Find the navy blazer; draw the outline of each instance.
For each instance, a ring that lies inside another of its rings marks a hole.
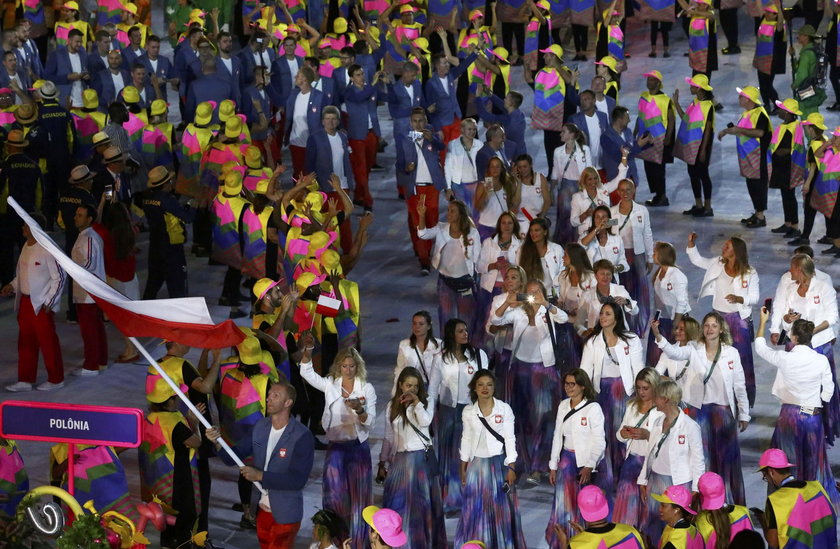
[[[255,86],[251,85],[246,88],[242,93],[242,104],[239,112],[245,115],[249,124],[253,125],[259,123],[259,117],[258,112],[255,108],[253,102],[255,100],[259,102],[263,113],[267,119],[271,122],[271,98],[267,88],[263,90],[265,97],[262,97]],[[268,130],[256,133],[252,130],[251,134],[252,140],[263,140],[267,138]]]
[[[94,80],[93,85],[98,94],[101,105],[106,106],[113,102],[117,99],[117,94],[113,82],[110,70],[106,69],[99,72]],[[132,80],[128,72],[124,69],[120,69],[120,74],[122,75],[124,86],[132,85]]]
[[[266,447],[271,429],[271,417],[266,417],[255,424],[250,438],[241,450],[245,455],[241,457],[253,456],[253,467],[263,472],[262,485],[268,492],[269,502],[274,521],[279,524],[291,524],[301,522],[303,517],[303,497],[302,492],[309,479],[314,460],[314,435],[295,418],[291,417],[276,445],[271,451],[271,457],[266,465]],[[252,490],[251,507],[256,510],[261,495],[258,490]]]
[[[137,54],[129,48],[122,48],[121,51],[123,59],[123,65],[126,70],[131,71],[133,64],[146,54],[144,49],[140,48]]]
[[[31,87],[32,83],[28,74],[27,74],[19,67],[17,71],[17,75],[20,81],[22,90],[26,91]],[[0,88],[8,88],[10,84],[11,79],[5,66],[0,65]]]
[[[351,81],[347,75],[347,70],[343,65],[334,70],[331,77],[334,83],[334,88],[336,92],[336,103],[339,107],[345,100],[344,93],[347,86],[351,85]],[[369,84],[370,79],[365,71],[365,79]]]
[[[592,141],[590,137],[586,120],[586,116],[581,110],[567,118],[567,122],[575,124],[585,135],[587,144],[591,144]],[[608,116],[602,112],[596,109],[595,114],[598,119],[601,130],[601,135],[603,135],[610,126],[610,124]]]
[[[525,136],[526,122],[524,113],[518,108],[513,111],[508,113],[504,106],[504,100],[494,95],[484,98],[476,98],[475,104],[478,117],[486,123],[492,124],[497,123],[501,125],[505,130],[506,139],[511,141],[517,144],[516,152],[514,158],[520,154],[527,154],[527,150]],[[486,107],[485,102],[487,99],[496,107],[503,113],[499,114],[494,113]]]
[[[348,138],[355,140],[364,140],[370,128],[376,136],[381,136],[381,132],[377,112],[377,103],[379,96],[379,89],[367,83],[361,90],[356,86],[351,84],[346,88],[344,96],[348,117]],[[371,120],[368,126],[368,116]]]
[[[323,105],[325,107],[323,95],[320,91],[313,88],[311,90],[307,108],[307,121],[310,134],[322,128],[321,119],[321,112]],[[291,134],[295,102],[300,92],[300,88],[295,88],[287,99],[286,106],[286,112],[284,134],[284,144],[287,143]]]
[[[185,40],[181,47],[177,51],[174,58],[175,73],[180,80],[179,85],[179,93],[182,97],[186,97],[189,85],[194,78],[191,67],[192,63],[198,59],[196,52],[190,48]]]
[[[148,74],[148,78],[151,78],[152,74],[156,74],[158,78],[167,80],[176,77],[174,67],[168,58],[159,55],[157,61],[157,71],[153,70],[151,61],[146,53],[140,57],[136,61],[145,66]]]
[[[279,106],[285,106],[286,102],[294,87],[294,80],[285,57],[285,56],[276,59],[272,64],[271,70],[270,85],[266,87],[272,97],[272,101]],[[299,70],[303,65],[303,57],[295,56],[297,67]]]
[[[386,41],[382,39],[380,47],[375,50],[371,53],[356,54],[355,59],[355,63],[361,66],[364,70],[365,78],[368,83],[372,83],[374,74],[377,72],[379,65],[385,54],[385,47]]]
[[[44,78],[55,83],[58,89],[59,93],[60,104],[66,104],[67,99],[70,95],[73,83],[68,79],[68,75],[74,72],[70,60],[68,51],[65,47],[61,47],[52,52],[47,59],[47,64],[44,71]],[[86,71],[88,64],[87,53],[84,49],[80,49],[78,53],[80,58],[81,70]],[[81,80],[83,89],[88,87],[94,79],[94,75],[91,73],[91,80]]]
[[[228,70],[221,58],[217,55],[216,60],[217,71],[216,76],[229,81],[233,90],[234,95],[230,98],[234,100],[237,106],[241,111],[241,83],[243,78],[242,71],[242,63],[240,58],[236,56],[231,57],[231,62],[232,72]]]
[[[408,196],[414,195],[417,170],[418,149],[414,141],[409,139],[407,134],[395,134],[396,158],[396,174],[397,184],[405,188]],[[431,142],[424,139],[421,143],[421,149],[435,188],[442,192],[446,187],[445,178],[440,162],[439,152],[446,147],[435,133]],[[405,171],[408,165],[415,163],[415,169],[410,172]]]
[[[335,83],[331,77],[329,78],[318,75],[320,76],[317,82],[320,82],[320,90],[323,95],[323,106],[333,105],[337,106],[341,103],[337,103],[337,96],[335,88]],[[312,84],[314,90],[316,82],[314,80]]]
[[[629,148],[627,177],[638,183],[638,177],[635,162],[635,155],[642,150],[637,144],[630,129],[626,127],[621,136],[611,125],[602,135],[600,140],[601,148],[601,165],[605,172],[608,181],[616,177],[618,173],[618,166],[621,160],[621,148],[625,147]]]
[[[459,65],[450,69],[446,77],[448,89],[444,90],[443,83],[436,73],[431,74],[425,83],[424,90],[427,109],[435,104],[435,111],[429,113],[429,121],[436,130],[440,130],[445,126],[452,124],[456,117],[461,118],[461,111],[457,99],[457,80],[476,59],[478,54],[474,53],[461,60]]]
[[[41,78],[45,74],[45,69],[40,58],[39,50],[37,45],[31,38],[20,46],[24,49],[26,65],[32,70],[36,77]]]
[[[496,151],[486,142],[483,147],[477,152],[475,164],[479,180],[483,182],[490,160],[496,155]],[[503,153],[509,163],[503,167],[507,170],[510,170],[512,164],[515,160],[519,145],[508,139],[506,139],[503,145]]]
[[[186,110],[187,120],[193,120],[197,106],[201,103],[207,101],[212,101],[219,102],[227,98],[233,98],[235,94],[232,83],[213,74],[204,76],[192,82],[187,93]],[[213,118],[214,123],[217,123],[217,110],[215,108]]]
[[[99,72],[108,68],[107,61],[103,61],[103,59],[98,55],[98,50],[94,49],[93,52],[88,53],[87,58],[87,63],[86,67],[92,78],[99,74]],[[107,60],[107,54],[106,57]]]
[[[405,86],[400,81],[388,85],[388,96],[387,100],[390,114],[393,119],[393,129],[394,135],[407,135],[410,128],[409,118],[413,107],[426,107],[423,93],[422,86],[419,80],[415,80],[412,85],[413,91],[413,101],[409,96]]]
[[[238,54],[242,64],[242,80],[239,87],[243,88],[253,83],[254,75],[254,69],[257,64],[254,58],[253,52],[249,46],[244,46]],[[268,64],[267,69],[270,70],[274,65],[274,61],[278,58],[276,53],[272,48],[267,48],[266,51],[268,59]]]
[[[310,135],[307,141],[306,154],[306,173],[316,173],[320,190],[327,193],[334,191],[329,183],[329,177],[335,172],[333,164],[331,145],[326,131],[322,129],[313,131],[311,127]],[[343,165],[344,172],[349,188],[353,189],[355,184],[349,156],[348,137],[342,132],[337,132],[344,148]]]

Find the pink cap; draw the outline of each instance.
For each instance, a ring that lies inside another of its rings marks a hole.
[[[9,88],[0,88],[0,95],[9,94],[13,94],[12,90]]]
[[[696,515],[697,513],[691,507],[692,496],[690,491],[683,486],[671,486],[666,489],[663,495],[654,494],[652,495],[653,499],[662,503],[673,504],[682,508],[691,515]]]
[[[363,518],[380,536],[387,545],[394,547],[398,547],[406,544],[408,540],[406,535],[402,529],[402,520],[399,514],[390,509],[373,506],[368,506],[363,511]]]
[[[482,542],[478,540],[472,540],[462,545],[460,549],[486,549],[486,545]]]
[[[724,482],[721,476],[713,472],[705,472],[699,479],[698,486],[701,497],[701,506],[703,510],[716,510],[722,508],[725,502],[725,495],[726,495]]]
[[[593,485],[588,485],[581,489],[577,498],[577,502],[582,518],[588,522],[594,522],[602,520],[608,517],[609,513],[609,505],[601,489]]]
[[[759,460],[759,471],[768,467],[776,469],[783,469],[796,466],[789,462],[783,450],[772,448],[765,451],[761,456]]]

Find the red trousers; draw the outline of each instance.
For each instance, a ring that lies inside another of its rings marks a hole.
[[[296,536],[300,528],[300,523],[280,524],[276,523],[271,513],[259,510],[256,517],[257,531],[257,536],[261,549],[293,549]]]
[[[63,363],[61,349],[55,327],[54,312],[42,307],[39,313],[35,314],[30,297],[26,295],[21,295],[17,315],[19,327],[18,348],[18,380],[30,383],[36,383],[39,352],[43,355],[49,383],[61,383],[64,378]]]
[[[417,229],[419,222],[419,217],[417,213],[417,205],[421,199],[420,197],[425,196],[425,203],[426,207],[425,222],[427,228],[436,226],[439,220],[439,191],[432,185],[415,187],[415,194],[411,196],[407,197],[406,203],[408,210],[408,216],[409,232],[414,250],[422,268],[430,269],[430,254],[435,240],[421,240],[417,234]]]
[[[306,154],[306,148],[297,146],[289,145],[290,155],[291,153],[292,169],[292,175],[295,179],[299,178],[301,174],[305,174]],[[319,182],[323,184],[327,182]]]
[[[345,219],[339,227],[339,236],[341,248],[344,253],[348,253],[352,247],[353,240],[352,227],[350,216],[345,216]],[[330,200],[336,201],[339,211],[341,210],[341,206],[342,202],[337,192],[327,193],[327,199],[322,208],[324,212],[328,210]]]
[[[444,145],[446,145],[451,141],[460,137],[461,127],[461,118],[455,117],[454,121],[450,124],[442,127]],[[441,164],[444,164],[447,150],[445,146],[440,152],[440,156]]]
[[[349,140],[349,145],[351,148],[351,153],[350,157],[355,185],[353,196],[354,201],[361,202],[364,207],[372,209],[373,201],[369,188],[369,175],[374,164],[378,145],[378,137],[370,130],[364,140]]]
[[[89,304],[76,303],[76,308],[79,326],[83,342],[84,354],[83,369],[98,370],[100,366],[106,366],[108,362],[108,352],[107,337],[105,331],[103,313],[95,303]]]

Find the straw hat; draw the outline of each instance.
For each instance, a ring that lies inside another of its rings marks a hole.
[[[160,187],[171,181],[173,174],[168,169],[163,166],[157,166],[148,172],[148,178],[147,187],[150,189]]]

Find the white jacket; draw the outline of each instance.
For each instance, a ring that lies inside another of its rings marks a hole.
[[[774,297],[773,303],[783,304],[786,301],[788,292],[792,291],[797,285],[792,279],[790,271],[787,271],[781,275]],[[778,309],[774,304],[773,310],[771,311],[770,328],[771,333],[780,333],[782,317],[787,313],[787,309],[781,309],[782,304]],[[815,269],[815,279],[825,282],[829,286],[833,288],[834,286],[831,276],[819,269]],[[833,330],[836,337],[840,325],[834,325]]]
[[[672,319],[678,314],[684,314],[691,311],[687,289],[687,278],[681,270],[673,266],[669,266],[661,280],[656,274],[658,271],[654,271],[655,275],[653,279],[654,301],[656,309],[662,310],[662,317]]]
[[[801,318],[813,322],[815,327],[824,322],[828,322],[828,328],[812,335],[811,345],[815,348],[829,342],[835,338],[838,324],[838,312],[836,296],[836,292],[833,287],[821,280],[813,277],[805,296],[805,310],[797,310],[803,307],[793,304],[797,296],[798,284],[791,282],[777,290],[772,312],[771,333],[779,333],[782,329],[787,331],[789,336],[793,323],[784,322],[783,318],[790,308],[801,314]]]
[[[578,315],[578,309],[583,303],[585,293],[597,284],[593,275],[589,273],[580,278],[578,286],[573,286],[565,270],[555,279],[554,286],[558,288],[558,293],[560,305],[564,310],[573,315]]]
[[[630,334],[626,342],[619,337],[614,351],[625,392],[628,396],[632,395],[635,389],[635,377],[645,366],[642,347],[639,339],[636,335]],[[600,392],[600,385],[603,362],[607,352],[606,346],[601,333],[589,337],[584,346],[580,366],[589,376],[596,391]]]
[[[579,191],[572,196],[571,205],[570,222],[572,226],[578,228],[578,235],[579,239],[586,235],[592,221],[588,218],[581,222],[580,216],[591,207],[602,205],[609,207],[610,203],[609,195],[617,188],[619,182],[626,177],[628,167],[619,163],[617,176],[614,179],[606,183],[599,184],[597,190],[595,199],[591,199],[585,191]]]
[[[703,375],[699,374],[695,369],[691,368],[687,360],[680,360],[671,358],[667,354],[662,353],[655,368],[660,375],[666,375],[675,381],[682,390],[682,400],[687,404],[698,409],[702,407],[704,395]],[[691,341],[686,344],[696,347],[699,346],[697,342]]]
[[[829,363],[827,358],[809,347],[802,345],[796,345],[788,352],[781,350],[774,350],[769,347],[764,337],[758,337],[755,341],[755,350],[758,355],[777,368],[777,372],[772,388],[772,394],[781,400],[783,404],[790,404],[816,408],[823,407],[823,402],[830,402],[834,392],[834,384]]]
[[[759,276],[755,269],[751,268],[744,278],[736,276],[733,280],[729,293],[736,295],[744,299],[744,303],[737,305],[741,318],[746,319],[752,316],[752,307],[758,303],[760,295],[759,282]],[[698,301],[706,296],[713,296],[715,289],[715,280],[724,273],[725,264],[722,257],[708,258],[702,256],[695,246],[685,249],[692,264],[706,271],[703,279],[698,297]]]
[[[586,247],[587,254],[593,266],[596,261],[603,259],[610,261],[613,265],[617,267],[621,264],[624,273],[628,272],[630,268],[626,258],[624,245],[621,237],[616,234],[608,234],[605,245],[601,246],[597,237],[593,238]],[[614,281],[618,283],[618,271],[614,277]]]
[[[654,423],[660,418],[665,415],[654,406],[650,409],[646,416],[638,410],[635,405],[628,403],[624,415],[616,433],[616,439],[625,444],[625,458],[631,454],[645,456],[649,454],[650,439],[625,439],[621,434],[622,427],[627,426],[633,428],[637,427],[645,429],[650,432]]]
[[[588,329],[593,329],[598,323],[599,316],[602,305],[598,297],[596,284],[593,279],[592,287],[583,294],[581,303],[579,306],[576,320],[578,334]],[[639,312],[638,303],[632,299],[627,291],[622,285],[610,283],[609,297],[623,297],[627,302],[622,308],[625,314],[625,320],[627,315],[637,315]]]
[[[480,364],[473,358],[468,358],[466,365],[462,366],[457,361],[448,359],[443,353],[438,355],[436,363],[432,370],[429,386],[429,402],[439,401],[439,404],[455,408],[458,404],[466,404],[469,400],[458,402],[459,388],[463,389],[468,385],[476,371],[481,368],[489,368],[489,363],[486,353],[479,349]]]
[[[698,485],[699,479],[705,472],[705,462],[701,430],[698,424],[686,414],[681,412],[672,426],[660,452],[664,452],[664,446],[668,444],[669,463],[673,485],[677,485],[691,482],[691,491],[699,491]],[[649,451],[643,464],[641,472],[637,480],[638,485],[646,485],[657,447],[662,437],[663,424],[665,417],[663,413],[651,426]]]
[[[436,226],[423,229],[418,229],[418,237],[424,240],[434,240],[431,262],[433,268],[438,269],[441,259],[441,252],[445,245],[452,240],[457,240],[459,252],[464,253],[463,237],[453,239],[449,233],[449,223],[445,222],[440,222]],[[475,263],[479,256],[481,248],[480,236],[476,228],[471,225],[469,234],[467,239],[468,243],[465,257],[467,266],[467,271],[471,274],[475,272]]]
[[[389,401],[385,411],[385,432],[380,453],[379,460],[385,462],[390,462],[396,453],[423,450],[430,444],[425,441],[415,432],[413,428],[404,421],[403,417],[399,414],[394,421],[390,421],[391,405]],[[409,421],[425,436],[427,441],[431,441],[429,430],[432,420],[432,413],[419,401],[406,409],[406,415]]]
[[[15,292],[15,312],[19,309],[21,296],[20,287],[20,281],[24,276],[28,282],[31,301],[35,314],[39,313],[42,307],[49,311],[55,312],[59,309],[62,292],[66,278],[66,274],[48,251],[36,242],[31,247],[26,244],[24,246],[30,254],[27,263],[22,263],[23,255],[19,260],[16,267],[16,276],[10,283]],[[11,238],[10,234],[5,237]]]
[[[432,371],[435,366],[437,361],[437,357],[440,353],[442,348],[442,340],[435,338],[428,342],[425,351],[421,352],[417,349],[411,347],[410,339],[406,338],[399,343],[396,361],[396,366],[394,370],[394,382],[391,395],[395,394],[397,379],[404,368],[409,367],[417,368],[424,376],[423,380],[427,388],[430,382]]]
[[[497,261],[498,257],[503,255],[508,258],[509,263],[513,264],[517,261],[518,255],[522,242],[515,234],[511,239],[511,243],[507,251],[502,251],[498,243],[498,236],[488,238],[482,243],[479,258],[476,264],[476,270],[481,276],[480,287],[486,291],[492,292],[497,279],[500,273],[497,269],[490,270],[488,266]]]
[[[726,393],[725,398],[728,403],[734,417],[739,421],[750,421],[749,408],[744,374],[738,351],[733,346],[722,344],[720,357],[715,367],[717,372],[723,375],[724,385]],[[673,359],[690,360],[690,368],[694,369],[701,382],[706,377],[709,366],[704,345],[697,345],[675,346],[662,338],[656,343],[663,352]]]
[[[628,231],[632,231],[633,251],[635,255],[644,254],[648,263],[653,263],[653,244],[652,233],[648,209],[644,206],[633,201],[631,211],[628,217],[619,212],[619,203],[611,208],[611,218],[618,220],[618,227],[624,226],[619,233],[623,238]],[[624,224],[627,217],[631,218]]]
[[[490,323],[497,326],[513,324],[513,354],[511,358],[515,358],[522,334],[529,326],[529,317],[522,307],[509,307],[500,318],[496,313],[496,310],[491,311]],[[546,368],[555,366],[555,356],[546,315],[546,307],[540,306],[535,315],[535,326],[541,335],[539,349],[543,365]],[[554,323],[561,324],[568,321],[568,316],[563,310],[555,306],[551,308],[552,312],[548,315]]]
[[[99,235],[92,227],[88,227],[79,233],[71,252],[72,259],[79,265],[91,273],[104,281],[106,276],[104,265],[104,246],[102,238]],[[73,283],[73,302],[80,304],[90,304],[95,303],[93,299],[75,280]]]
[[[605,455],[606,444],[605,421],[604,414],[598,402],[593,402],[587,405],[587,400],[583,399],[577,406],[577,411],[566,420],[571,428],[571,445],[574,450],[577,468],[588,467],[595,471]],[[563,433],[564,418],[571,410],[571,399],[566,398],[559,405],[557,411],[550,458],[549,463],[549,470],[557,471],[562,450],[564,446]]]
[[[474,173],[476,170],[475,165],[477,152],[484,146],[483,142],[476,138],[473,139],[472,148],[466,151],[459,137],[451,141],[447,145],[447,151],[444,166],[444,172],[447,189],[451,189],[451,184],[474,183],[482,178],[477,174],[475,179],[471,181],[462,181],[462,168],[466,162],[467,166],[471,165]]]
[[[584,169],[593,165],[593,160],[589,145],[580,146],[576,142],[574,150],[570,156],[566,151],[566,145],[562,144],[555,149],[553,153],[553,172],[550,179],[560,182],[563,178],[577,180]]]
[[[485,324],[485,331],[492,342],[492,350],[498,352],[505,350],[512,350],[513,344],[513,325],[498,325],[491,323],[495,316],[494,313],[507,298],[508,293],[504,292],[493,297],[489,310]],[[491,324],[499,328],[494,335],[490,331]],[[485,340],[486,344],[489,340]]]
[[[333,440],[330,436],[333,429],[337,431],[346,431],[349,426],[342,426],[339,422],[339,418],[334,416],[331,410],[332,403],[347,398],[358,398],[366,408],[367,418],[364,422],[356,420],[354,427],[357,438],[361,443],[367,440],[373,427],[376,415],[376,394],[372,385],[368,382],[363,382],[357,377],[354,381],[354,386],[350,395],[346,397],[342,395],[342,378],[335,379],[328,377],[324,377],[315,372],[311,361],[300,364],[301,377],[314,388],[324,393],[325,397],[325,404],[322,416],[322,425],[327,434],[327,440]]]
[[[467,405],[462,411],[463,432],[461,440],[459,453],[461,461],[470,462],[475,455],[481,438],[480,433],[485,430],[484,442],[486,451],[492,455],[500,455],[505,451],[504,465],[510,465],[516,462],[517,456],[514,426],[514,414],[509,405],[502,401],[494,398],[494,405],[491,414],[485,418],[489,426],[502,437],[505,442],[504,447],[492,434],[488,433],[479,418],[481,412],[477,402]]]

